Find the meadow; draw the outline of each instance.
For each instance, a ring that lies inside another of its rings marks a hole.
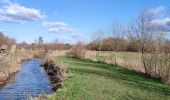
[[[126,68],[123,68],[119,66],[91,61],[92,60],[81,60],[79,59],[62,56],[63,57],[56,57],[55,60],[57,62],[64,63],[70,71],[67,80],[65,80],[65,84],[63,88],[59,89],[56,93],[54,93],[47,98],[50,100],[101,100],[170,100],[170,86],[164,84],[159,80],[152,79],[141,73],[135,72],[136,71],[131,71]]]

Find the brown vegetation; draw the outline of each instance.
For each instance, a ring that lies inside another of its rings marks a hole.
[[[56,43],[47,43],[49,44],[45,44],[44,47],[45,51],[47,52],[51,50],[67,50],[71,49],[71,45],[70,44]]]
[[[41,65],[45,68],[44,69],[48,75],[50,79],[50,85],[51,85],[53,90],[55,91],[60,88],[64,86],[64,80],[66,79],[68,71],[64,65],[62,64],[58,64],[54,62],[54,61],[50,59],[46,59],[43,65]]]
[[[30,53],[28,54],[29,53],[25,53],[19,54],[15,53],[10,59],[7,54],[3,54],[5,55],[1,56],[0,61],[0,84],[2,84],[6,83],[6,82],[10,75],[14,74],[15,73],[20,70],[20,63],[25,59],[29,59],[33,57]]]
[[[0,65],[0,83],[1,85],[5,83],[8,77],[12,74],[16,72],[20,69],[19,64],[14,61],[11,60],[7,58],[6,58],[0,61],[0,63],[1,67]]]
[[[10,38],[6,36],[5,36],[3,32],[0,32],[0,45],[9,45],[16,44],[16,40],[12,38]]]
[[[76,58],[84,59],[85,57],[86,49],[85,51],[85,46],[80,42],[78,43],[74,46],[73,47],[70,52],[67,53],[67,57],[68,56]]]

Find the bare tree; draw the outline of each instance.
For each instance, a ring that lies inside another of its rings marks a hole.
[[[104,37],[105,33],[103,29],[99,29],[98,31],[94,33],[95,39],[95,41],[97,45],[97,51],[96,55],[97,61],[100,61],[100,52],[102,48],[103,42]]]
[[[114,51],[119,52],[122,48],[120,44],[121,39],[123,39],[124,34],[124,30],[121,24],[113,24],[112,31],[111,32],[112,38],[113,36],[114,46],[113,44]]]
[[[43,38],[44,37],[39,36],[41,37],[39,37],[36,39],[34,41],[36,45],[36,49],[39,50],[45,49],[44,48],[43,43],[44,45],[43,41],[44,43]]]
[[[113,50],[111,57],[111,61],[112,63],[114,58],[114,64],[116,65],[117,64],[116,61],[116,56],[115,52],[119,52],[123,50],[124,46],[125,43],[121,43],[124,42],[125,30],[122,26],[121,24],[113,24],[112,28],[111,29],[111,33],[113,44],[112,46]]]
[[[145,73],[155,78],[158,78],[168,82],[170,74],[169,58],[169,54],[165,54],[163,45],[165,44],[165,40],[164,38],[165,32],[158,26],[154,23],[153,22],[155,16],[150,12],[145,11],[141,13],[141,14],[135,22],[131,27],[131,29],[129,32],[129,36],[133,41],[137,42],[137,47],[141,53],[141,59],[144,69]]]
[[[144,55],[146,52],[148,47],[149,49],[151,45],[150,46],[153,36],[153,34],[151,26],[151,22],[153,18],[149,13],[144,11],[145,12],[142,12],[140,16],[137,18],[133,24],[131,24],[129,34],[130,40],[134,41],[135,42],[136,42],[138,50],[140,51],[142,55],[141,58],[145,72],[145,73],[149,74],[150,73],[147,66],[146,67],[146,62],[144,60]]]

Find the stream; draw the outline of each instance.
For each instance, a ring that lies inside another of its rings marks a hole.
[[[29,100],[27,99],[31,96],[34,97],[39,95],[43,93],[48,94],[52,92],[52,88],[51,87],[48,83],[49,83],[49,80],[47,75],[43,69],[40,65],[42,62],[42,60],[37,58],[34,58],[34,59],[26,61],[21,65],[21,70],[10,78],[7,84],[2,87],[0,87],[0,100]]]

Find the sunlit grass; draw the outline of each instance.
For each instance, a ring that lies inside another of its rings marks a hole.
[[[148,78],[145,75],[116,66],[111,65],[107,64],[98,63],[86,60],[82,60],[70,58],[62,57],[57,57],[56,60],[58,62],[62,62],[67,65],[67,66],[70,70],[69,76],[67,80],[65,82],[65,86],[61,89],[59,90],[55,93],[51,95],[49,99],[54,100],[169,100],[170,98],[170,87],[162,83],[161,81]]]

